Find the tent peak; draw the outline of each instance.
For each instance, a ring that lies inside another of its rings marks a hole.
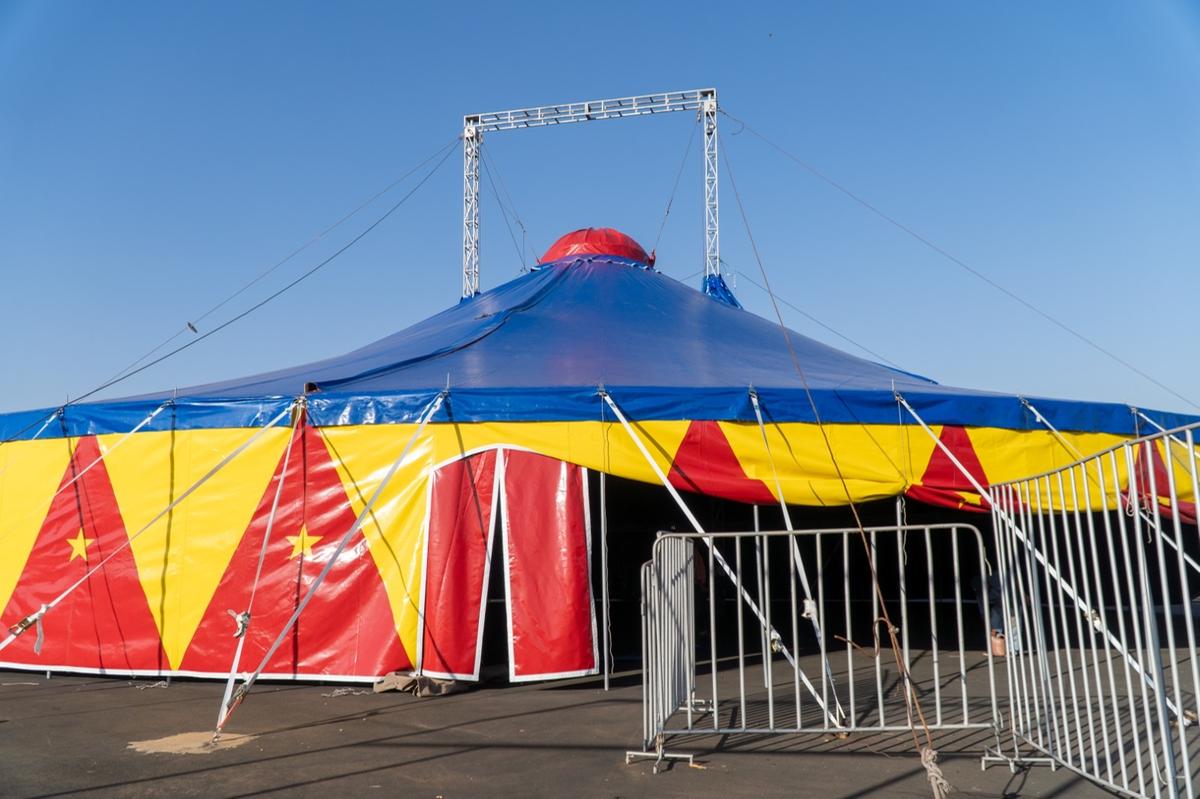
[[[593,254],[625,257],[649,265],[653,265],[653,255],[648,255],[638,242],[626,234],[613,228],[595,228],[589,227],[575,230],[560,237],[546,252],[538,262],[542,264],[568,257]]]

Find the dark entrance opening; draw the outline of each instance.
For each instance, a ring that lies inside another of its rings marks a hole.
[[[640,568],[650,557],[658,531],[691,532],[691,525],[664,487],[607,475],[605,479],[607,499],[607,547],[610,613],[610,668],[614,673],[641,668],[641,619]],[[481,680],[506,681],[509,655],[502,538],[498,527],[493,547],[486,609]],[[754,507],[748,504],[685,492],[681,493],[689,508],[709,533],[754,530]],[[905,524],[914,525],[954,523],[975,525],[981,531],[993,565],[990,514],[943,509],[913,501],[905,501]],[[601,558],[605,541],[602,534],[599,473],[588,472],[592,539],[592,583],[598,628],[603,626]],[[788,507],[795,529],[856,528],[855,518],[848,507]],[[889,499],[857,504],[858,514],[866,528],[896,525],[896,501]],[[736,612],[736,590],[722,572],[714,576],[720,613],[727,617]],[[779,506],[758,506],[761,530],[785,530]],[[970,646],[981,648],[987,645],[986,623],[973,613],[966,623]],[[856,630],[871,629],[870,605],[861,603],[853,609]],[[780,557],[771,563],[772,580],[787,584],[789,563]],[[897,587],[893,569],[884,569],[880,579],[885,598],[894,597]],[[736,651],[736,639],[726,634],[734,625],[720,624],[719,652]],[[859,542],[851,540],[851,558],[862,570],[862,580],[870,580]],[[953,557],[947,540],[934,540],[934,558],[947,559]],[[811,578],[815,580],[819,565],[812,550],[802,552]],[[909,631],[914,641],[929,633],[918,620]],[[976,586],[962,585],[963,600],[976,601]],[[773,611],[781,618],[790,611],[776,595]],[[954,596],[953,584],[936,586],[938,596]],[[757,627],[749,623],[746,635],[758,636]],[[826,552],[825,559],[841,557],[840,553]],[[598,640],[603,641],[603,631],[598,629]]]

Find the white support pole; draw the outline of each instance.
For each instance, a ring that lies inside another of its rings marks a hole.
[[[66,406],[62,406],[46,417],[42,425],[27,441],[32,441],[38,439],[41,435],[50,425],[54,421],[61,418],[65,411]],[[3,475],[9,468],[10,463],[0,470],[0,475]],[[0,446],[9,443],[15,439],[0,440]]]
[[[1058,431],[1040,412],[1031,402],[1024,397],[1020,397],[1020,403],[1035,416],[1035,420],[1047,428],[1065,450],[1075,459],[1082,460],[1085,456]]]
[[[1030,542],[1024,531],[1013,517],[996,505],[991,492],[980,483],[940,439],[900,393],[896,391],[895,398],[916,421],[942,452],[994,510],[997,518],[1001,519],[1012,531],[1014,536],[1030,551],[1052,579],[1056,581],[1064,593],[1088,619],[1094,619],[1099,630],[1116,649],[1124,651],[1123,643],[1109,630],[1102,616],[1080,597],[1072,584],[1065,579],[1043,553]],[[1130,665],[1152,689],[1158,691],[1158,686],[1153,678],[1135,658],[1128,658]],[[1179,717],[1179,709],[1168,698],[1167,705]]]
[[[759,504],[754,504],[752,508],[754,539],[755,561],[755,580],[759,607],[766,609],[769,598],[764,595],[764,557],[763,553],[764,539],[762,534]],[[760,630],[760,650],[763,654],[763,682],[764,688],[771,688],[767,666],[771,642],[765,625],[761,625]]]
[[[60,485],[51,495],[48,501],[32,508],[26,513],[7,523],[6,527],[10,530],[17,521],[22,521],[37,512],[38,508],[48,507],[57,497],[80,480],[96,466],[133,436],[139,432],[149,424],[166,408],[175,400],[169,399],[158,406],[145,418],[110,446],[102,450],[98,456],[84,467],[74,473],[70,480]],[[7,467],[0,470],[0,476],[6,471]],[[0,530],[0,539],[4,538],[4,532]],[[45,430],[45,425],[37,434]],[[50,419],[59,418],[57,414]]]
[[[813,599],[813,593],[808,574],[795,537],[791,537],[790,546],[793,568],[799,577],[804,596],[803,598],[804,614],[810,621],[818,641],[824,641],[818,611]],[[794,528],[765,426],[759,397],[752,386],[749,394],[772,472],[777,496],[786,528],[788,532],[794,532]],[[825,658],[825,666],[824,673],[830,685],[834,687],[834,700],[839,718],[845,718],[845,713],[838,698],[828,658]]]
[[[1135,408],[1131,408],[1132,412],[1155,428],[1158,432],[1164,434],[1164,440],[1168,443],[1166,448],[1171,454],[1172,460],[1179,464],[1182,468],[1190,470],[1191,466],[1179,457],[1174,455],[1174,448],[1169,445],[1171,441],[1186,451],[1190,451],[1190,455],[1193,460],[1200,460],[1200,457],[1194,449],[1189,450],[1185,442],[1139,409]]]
[[[599,394],[612,410],[658,479],[674,500],[693,528],[698,533],[731,583],[738,588],[738,593],[762,626],[767,627],[771,640],[779,642],[779,650],[791,666],[796,670],[805,686],[828,719],[836,727],[842,727],[841,718],[830,712],[820,694],[815,688],[804,671],[798,667],[798,661],[783,643],[781,635],[769,625],[762,612],[725,558],[715,546],[712,540],[652,456],[622,411],[608,393],[601,388]],[[716,670],[715,659],[712,668],[715,676]]]
[[[610,661],[611,657],[609,636],[610,622],[610,605],[608,563],[608,530],[606,476],[605,471],[599,471],[600,504],[601,569],[602,638],[603,682],[605,691],[610,690]]]
[[[228,610],[236,625],[234,636],[237,641],[219,710],[218,717],[215,729],[220,730],[225,722],[228,704],[233,692],[247,635],[250,629],[254,604],[265,561],[265,557],[272,535],[282,494],[287,480],[296,433],[303,421],[305,397],[300,397],[298,401],[284,454],[279,477],[260,547],[255,574],[245,608],[241,613],[235,613],[232,609]],[[300,479],[307,480],[307,474],[302,474]]]
[[[482,134],[478,127],[478,117],[466,116],[464,120],[463,139],[464,166],[463,177],[464,196],[463,203],[463,269],[462,298],[474,297],[479,291],[480,243],[479,171]]]
[[[291,630],[296,624],[306,607],[341,556],[353,535],[360,529],[371,514],[377,501],[400,468],[407,460],[410,453],[427,425],[442,406],[448,394],[448,388],[438,394],[420,414],[417,426],[404,448],[389,468],[351,526],[339,541],[333,552],[328,555],[325,564],[298,604],[290,617],[253,672],[247,676],[232,698],[224,706],[222,721],[214,732],[213,741],[218,740],[223,725],[229,718],[233,711],[245,698]]]
[[[48,416],[40,427],[29,440],[31,441],[39,438],[42,433],[46,431],[52,422],[62,417],[65,412],[66,406],[64,405]]]
[[[37,627],[39,642],[34,651],[40,653],[41,620],[75,590],[84,584],[118,554],[131,546],[134,541],[180,504],[243,452],[254,444],[287,415],[293,411],[294,401],[214,466],[99,562],[47,604],[43,604],[37,611],[20,620],[0,643],[0,651],[6,648],[31,627]]]
[[[1065,449],[1076,459],[1082,461],[1086,457],[1075,447],[1042,415],[1032,403],[1022,396],[1021,401],[1026,408],[1032,412],[1036,420],[1048,429]],[[1174,549],[1177,545],[1144,510],[1138,509],[1139,514],[1148,527],[1153,528],[1159,537]],[[1193,569],[1200,573],[1200,564],[1187,554],[1183,552],[1182,556],[1187,564]],[[1162,432],[1166,434],[1166,431],[1147,417],[1143,417]],[[1164,440],[1167,448],[1170,449],[1171,435],[1165,435]],[[1185,463],[1183,468],[1187,468]]]

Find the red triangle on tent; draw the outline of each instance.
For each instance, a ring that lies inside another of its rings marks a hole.
[[[128,536],[96,438],[90,435],[79,440],[12,595],[0,619],[5,628],[10,628],[62,593],[108,556],[113,557],[43,618],[44,642],[40,654],[34,652],[37,632],[30,628],[0,655],[7,662],[116,671],[156,671],[170,668],[129,546]]]
[[[777,501],[765,483],[746,475],[731,446],[717,422],[696,420],[691,423],[675,455],[669,477],[671,484],[677,488],[697,493],[756,504],[773,504]]]
[[[1134,474],[1144,508],[1148,511],[1152,510],[1155,503],[1159,504],[1159,512],[1170,520],[1173,513],[1170,500],[1170,479],[1164,457],[1156,442],[1136,445],[1134,457],[1135,463]],[[1197,519],[1197,510],[1196,503],[1178,499],[1179,486],[1177,485],[1177,505],[1181,521],[1188,524],[1195,524]],[[1144,454],[1148,449],[1151,453],[1149,469]],[[1151,473],[1153,477],[1153,491],[1157,496],[1152,496],[1151,481]],[[1175,446],[1168,441],[1164,446]]]
[[[257,666],[357,517],[319,429],[302,423],[294,436],[286,476],[258,583],[240,669],[247,672]],[[356,532],[264,671],[271,674],[359,676],[375,676],[413,666],[398,636],[389,598],[361,529]],[[262,545],[287,454],[282,457],[186,651],[181,668],[186,671],[227,673],[231,665],[237,626],[229,611],[240,613],[247,609]]]
[[[963,510],[985,510],[987,500],[979,496],[978,490],[940,447],[935,447],[921,479],[906,492],[908,496],[931,504]],[[988,479],[965,428],[958,426],[944,426],[939,440],[979,484],[986,488],[988,484]]]

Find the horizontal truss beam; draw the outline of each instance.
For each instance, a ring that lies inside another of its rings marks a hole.
[[[467,299],[479,293],[480,235],[479,175],[482,135],[486,133],[609,119],[618,119],[681,111],[697,111],[704,126],[704,176],[705,286],[711,276],[720,276],[717,152],[717,101],[715,88],[701,89],[523,108],[464,116],[463,141],[464,145],[463,260],[462,296]]]
[[[464,116],[464,123],[480,133],[608,119],[615,119],[669,112],[702,110],[706,101],[717,96],[714,88],[670,92],[524,108]]]

